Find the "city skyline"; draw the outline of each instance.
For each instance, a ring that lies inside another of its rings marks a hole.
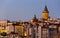
[[[42,12],[44,9],[44,8],[46,4],[49,11],[49,14],[51,18],[60,18],[59,14],[60,15],[59,11],[60,13],[60,9],[59,6],[60,8],[59,2],[60,4],[60,0],[43,0],[45,1],[41,0],[0,0],[0,19],[3,20],[1,19],[14,20],[19,20],[20,19],[26,21],[24,20],[29,20],[33,18],[34,14],[36,14],[37,18],[41,18],[42,16],[41,17]]]

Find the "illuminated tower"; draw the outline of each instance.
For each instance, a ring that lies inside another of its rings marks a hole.
[[[47,20],[49,17],[49,12],[47,8],[47,7],[46,5],[42,13],[42,18]]]

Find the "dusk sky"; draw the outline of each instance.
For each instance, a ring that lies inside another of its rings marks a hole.
[[[9,20],[20,20],[18,19],[22,20],[27,21],[33,18],[34,14],[36,14],[37,18],[41,18],[41,15],[44,8],[46,4],[49,11],[51,19],[52,18],[60,18],[60,0],[0,0],[0,20],[6,19]]]

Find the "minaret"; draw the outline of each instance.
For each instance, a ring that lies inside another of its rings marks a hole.
[[[46,5],[42,13],[42,18],[47,20],[49,17],[49,12],[47,7]]]

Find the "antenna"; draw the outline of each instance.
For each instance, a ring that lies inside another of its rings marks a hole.
[[[46,0],[45,1],[45,6],[47,6],[47,4]]]

